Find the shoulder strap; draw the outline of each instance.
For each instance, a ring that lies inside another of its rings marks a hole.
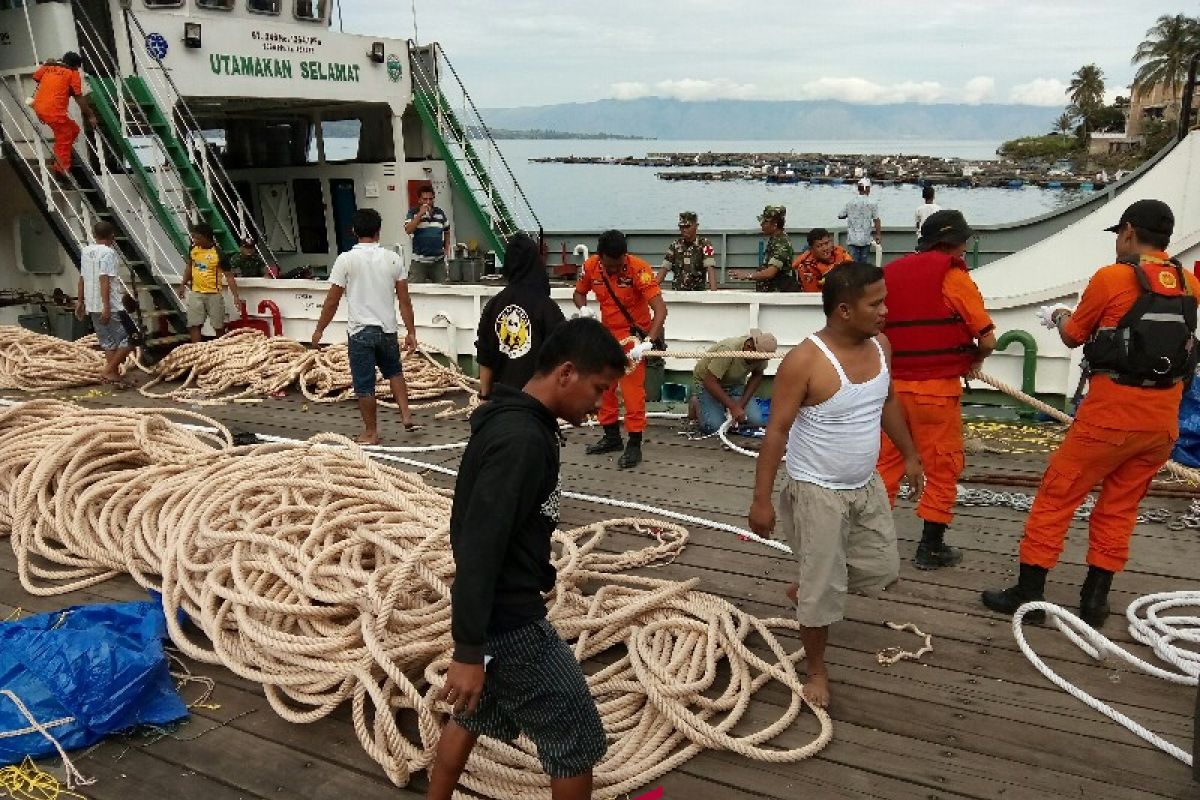
[[[840,379],[842,386],[850,385],[850,381],[839,361],[828,346],[823,341],[820,336],[814,333],[809,337],[824,354],[835,369]]]
[[[609,281],[607,273],[602,263],[597,263],[598,270],[604,284],[611,298],[628,323],[632,332],[644,339],[646,333],[637,325],[632,316],[618,297]]]

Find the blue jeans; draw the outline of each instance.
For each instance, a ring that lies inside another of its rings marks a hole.
[[[869,243],[865,245],[858,245],[848,244],[847,249],[853,260],[857,262],[872,264],[876,263],[875,262],[872,244]]]
[[[704,387],[700,385],[696,394],[698,407],[700,430],[707,435],[716,431],[723,423],[728,412],[725,406],[708,392]],[[765,423],[762,413],[756,402],[752,398],[746,407],[747,425],[754,427],[763,427]],[[732,398],[741,398],[744,392],[744,385],[725,389],[726,393]]]
[[[397,334],[384,332],[380,326],[367,326],[348,337],[348,355],[354,393],[356,397],[373,397],[375,393],[377,366],[385,381],[402,373],[400,352]]]

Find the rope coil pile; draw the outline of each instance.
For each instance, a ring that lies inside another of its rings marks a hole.
[[[161,590],[170,636],[183,653],[263,684],[272,709],[291,722],[315,722],[349,699],[356,734],[367,752],[399,786],[430,764],[439,732],[439,711],[434,702],[452,652],[449,591],[454,563],[448,546],[449,494],[426,485],[417,475],[379,464],[345,438],[323,434],[301,445],[273,443],[234,447],[228,430],[196,413],[85,409],[42,399],[7,409],[0,416],[0,533],[10,533],[22,585],[33,594],[55,596],[128,572],[140,585]],[[549,600],[550,618],[581,659],[598,659],[607,665],[588,679],[610,737],[610,751],[596,770],[596,797],[617,798],[659,777],[704,749],[719,748],[773,763],[801,760],[821,750],[832,736],[828,714],[816,708],[815,737],[801,747],[777,747],[771,741],[793,726],[806,704],[795,668],[804,655],[781,641],[799,634],[795,620],[754,618],[722,599],[696,590],[696,580],[680,582],[629,574],[630,569],[667,564],[685,547],[687,530],[661,521],[625,518],[556,532],[558,583]],[[480,741],[461,784],[484,798],[549,798],[549,789],[531,744]],[[757,692],[769,683],[780,683],[790,698],[759,730],[744,732],[747,711]],[[627,552],[610,541],[617,531],[653,538],[649,545]],[[404,735],[396,715],[415,722],[416,738]],[[215,433],[194,432],[174,422],[197,421]],[[181,609],[203,636],[178,621]]]
[[[67,341],[14,326],[0,326],[0,389],[11,389],[39,393],[102,383],[101,374],[104,368],[104,355],[80,343]]]

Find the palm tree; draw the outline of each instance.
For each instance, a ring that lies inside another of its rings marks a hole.
[[[1065,110],[1054,123],[1054,132],[1064,135],[1070,132],[1074,122],[1073,116]]]
[[[1164,84],[1167,88],[1173,105],[1178,99],[1179,91],[1186,78],[1190,60],[1200,49],[1200,20],[1178,14],[1160,16],[1153,27],[1146,31],[1146,40],[1139,44],[1130,63],[1134,65],[1140,65],[1133,82],[1134,88],[1148,89],[1157,84]]]
[[[1093,63],[1082,67],[1075,72],[1068,87],[1067,93],[1073,105],[1077,108],[1082,121],[1081,131],[1082,137],[1086,142],[1088,134],[1089,116],[1103,106],[1104,86],[1103,73],[1101,69]]]

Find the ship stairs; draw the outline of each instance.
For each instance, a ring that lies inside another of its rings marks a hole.
[[[509,239],[518,232],[526,232],[541,244],[543,239],[542,225],[457,72],[439,44],[420,45],[410,42],[410,62],[414,105],[441,158],[445,162],[452,185],[467,204],[487,240],[487,245],[502,259]]]

